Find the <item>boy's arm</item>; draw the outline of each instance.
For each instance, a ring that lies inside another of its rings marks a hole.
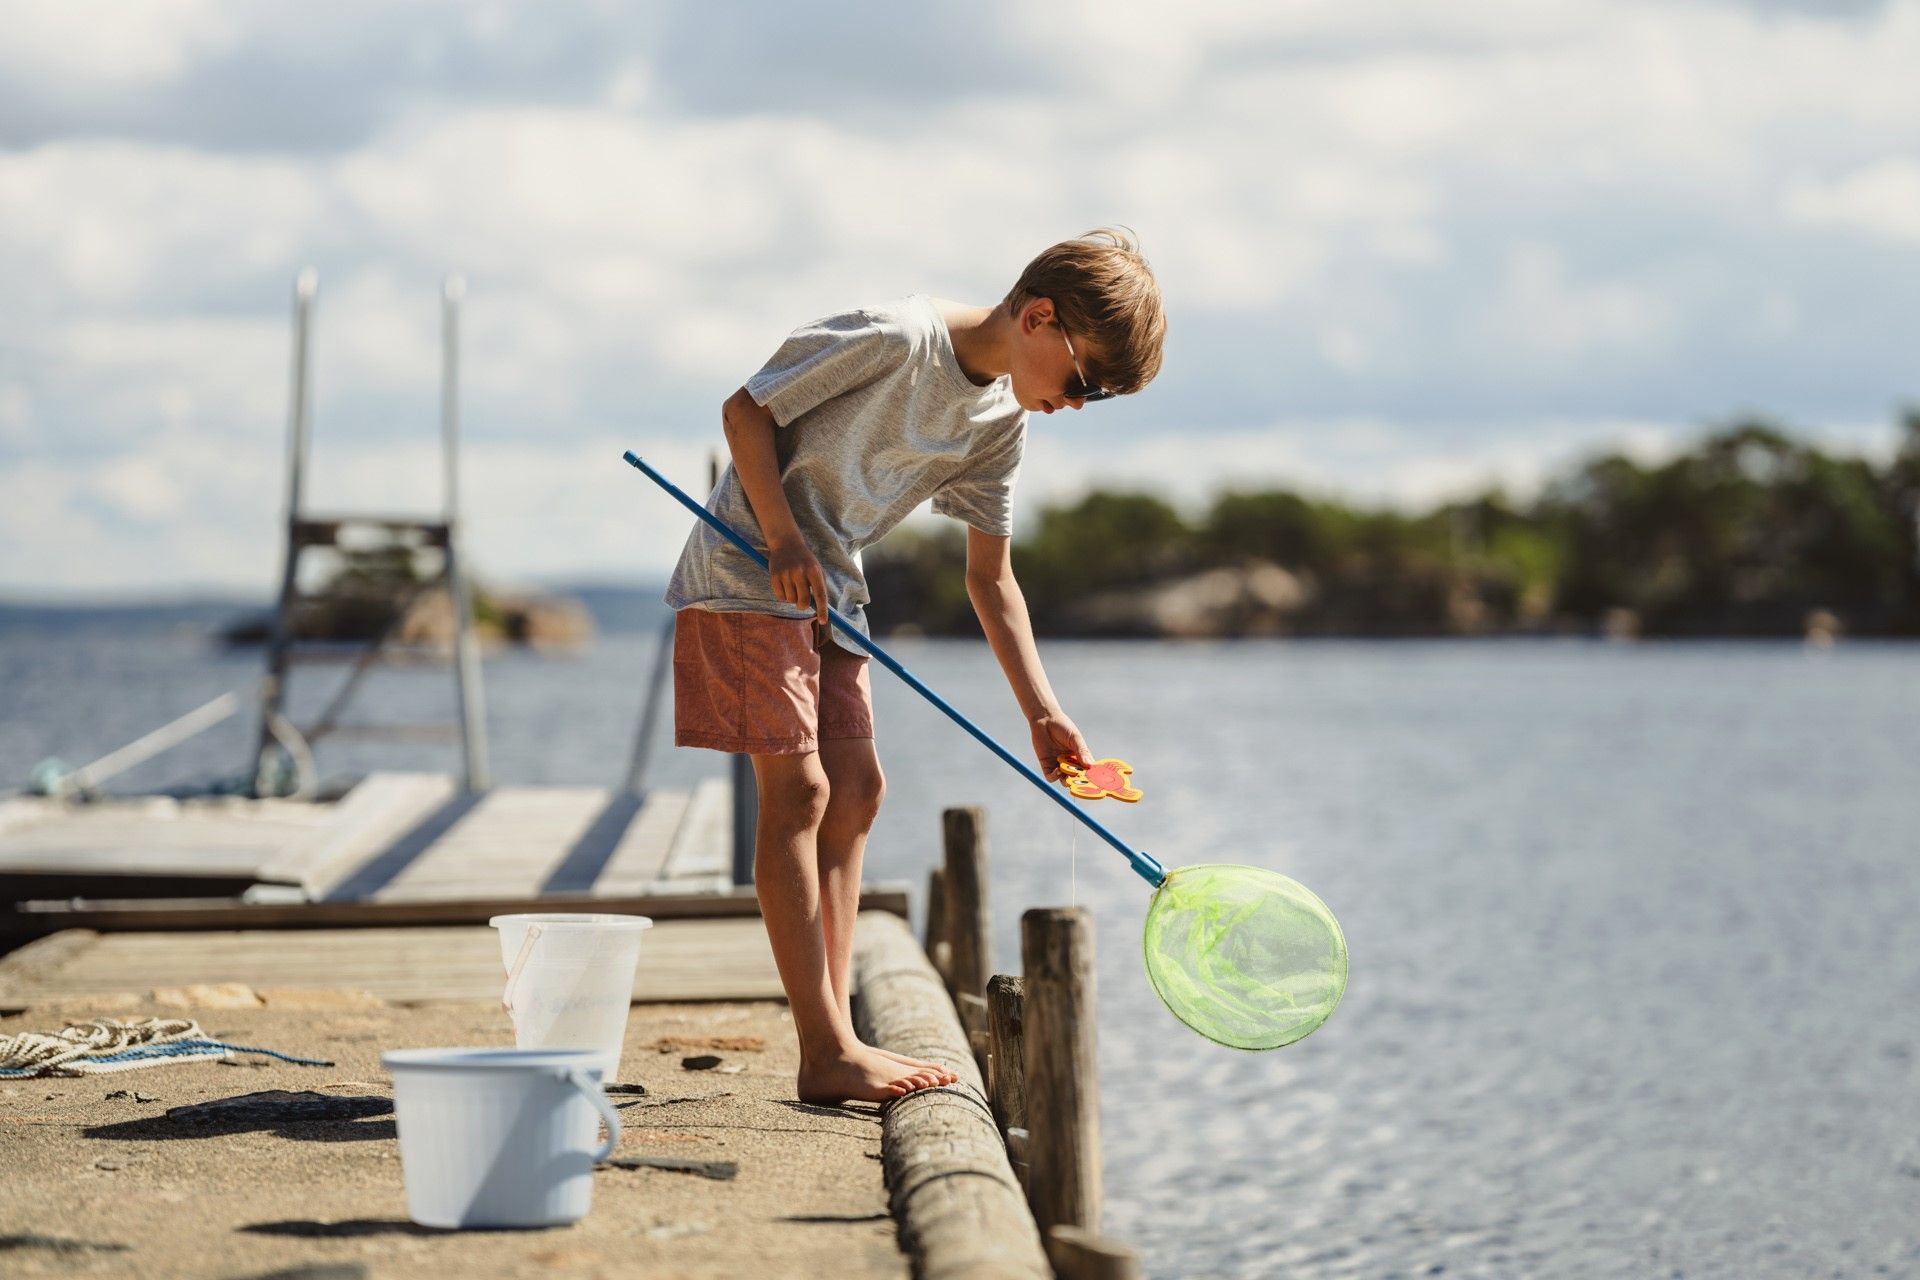
[[[991,535],[968,526],[966,583],[970,599],[988,640],[1029,723],[1035,751],[1045,777],[1057,781],[1061,776],[1057,757],[1068,756],[1081,765],[1091,764],[1093,757],[1085,739],[1060,708],[1041,665],[1023,595],[1010,567],[1010,538]]]
[[[774,434],[777,429],[773,413],[759,405],[742,386],[723,405],[723,428],[735,469],[767,543],[772,590],[780,600],[816,610],[816,624],[823,629],[828,625],[828,598],[823,569],[802,538],[781,484]]]

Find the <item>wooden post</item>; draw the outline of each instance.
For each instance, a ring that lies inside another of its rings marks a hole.
[[[1028,1199],[1044,1238],[1051,1227],[1068,1224],[1097,1234],[1100,1225],[1102,1192],[1095,1044],[1094,936],[1090,918],[1084,909],[1036,908],[1021,917],[1024,976],[1024,1067],[1029,1137]]]
[[[987,979],[991,973],[985,837],[986,815],[980,807],[959,807],[946,809],[943,814],[948,929],[947,939],[953,951],[949,983],[954,993],[984,999]]]
[[[730,757],[731,795],[731,881],[737,887],[751,886],[754,882],[758,811],[757,782],[750,755],[737,754]]]
[[[924,949],[935,970],[941,977],[951,997],[951,960],[947,929],[946,873],[943,867],[935,867],[930,871],[929,876]]]
[[[987,1075],[990,1056],[990,1042],[988,1006],[985,999],[965,993],[959,993],[953,996],[955,1007],[972,1053],[984,1079]]]
[[[1078,1228],[1063,1225],[1053,1227],[1047,1236],[1048,1254],[1058,1280],[1139,1280],[1141,1273],[1136,1253],[1128,1246],[1104,1239]]]
[[[1027,1124],[1023,1053],[1023,980],[1018,977],[996,974],[989,980],[987,990],[989,1041],[989,1100],[997,1122],[1002,1129],[1025,1128]]]

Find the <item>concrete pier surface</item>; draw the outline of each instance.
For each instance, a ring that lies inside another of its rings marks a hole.
[[[882,1176],[882,1121],[878,1106],[819,1107],[794,1101],[797,1044],[785,1004],[764,999],[633,1006],[620,1076],[646,1093],[615,1095],[624,1127],[615,1159],[640,1156],[735,1166],[730,1180],[656,1167],[597,1169],[591,1213],[573,1226],[531,1231],[443,1232],[408,1221],[384,1051],[408,1046],[511,1044],[511,1028],[497,1001],[466,1000],[397,1005],[354,990],[280,992],[262,1004],[234,991],[176,994],[177,1003],[94,997],[53,999],[0,1019],[0,1034],[59,1030],[69,1018],[193,1017],[215,1039],[333,1061],[334,1067],[300,1066],[243,1054],[237,1062],[191,1062],[95,1076],[0,1080],[0,1270],[9,1275],[171,1277],[477,1277],[536,1275],[647,1277],[833,1276],[837,1280],[908,1276]],[[267,1110],[209,1121],[169,1110],[271,1091],[318,1095],[333,1102],[262,1100]]]

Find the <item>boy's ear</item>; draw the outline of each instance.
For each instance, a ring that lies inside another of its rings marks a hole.
[[[1020,318],[1023,330],[1032,332],[1048,324],[1053,320],[1054,304],[1050,298],[1036,297],[1028,300],[1021,309]]]

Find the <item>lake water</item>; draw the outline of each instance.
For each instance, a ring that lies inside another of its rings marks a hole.
[[[1168,865],[1227,860],[1273,867],[1313,887],[1341,917],[1352,952],[1351,988],[1333,1021],[1302,1043],[1270,1054],[1239,1054],[1189,1034],[1160,1007],[1140,969],[1137,940],[1149,890],[1117,856],[882,671],[873,682],[890,793],[870,850],[867,877],[925,883],[944,805],[988,806],[998,968],[1017,972],[1019,911],[1076,900],[1096,914],[1107,1230],[1143,1249],[1150,1275],[1173,1277],[1859,1277],[1920,1276],[1920,646],[1498,643],[1046,644],[1050,677],[1097,752],[1129,758],[1148,799],[1099,816]],[[221,656],[189,629],[22,625],[0,629],[0,788],[21,780],[41,755],[84,761],[257,674],[258,655]],[[613,783],[622,773],[651,657],[651,635],[612,635],[580,657],[500,656],[486,670],[495,772],[504,781]],[[899,657],[1017,750],[1026,742],[1011,696],[983,644],[899,641]],[[233,724],[125,780],[146,787],[239,769],[247,733]],[[384,674],[374,686],[391,718],[432,716],[451,682],[442,674]],[[451,766],[451,752],[367,749],[327,756],[334,768]],[[662,747],[654,780],[665,785],[718,772],[720,757]]]

